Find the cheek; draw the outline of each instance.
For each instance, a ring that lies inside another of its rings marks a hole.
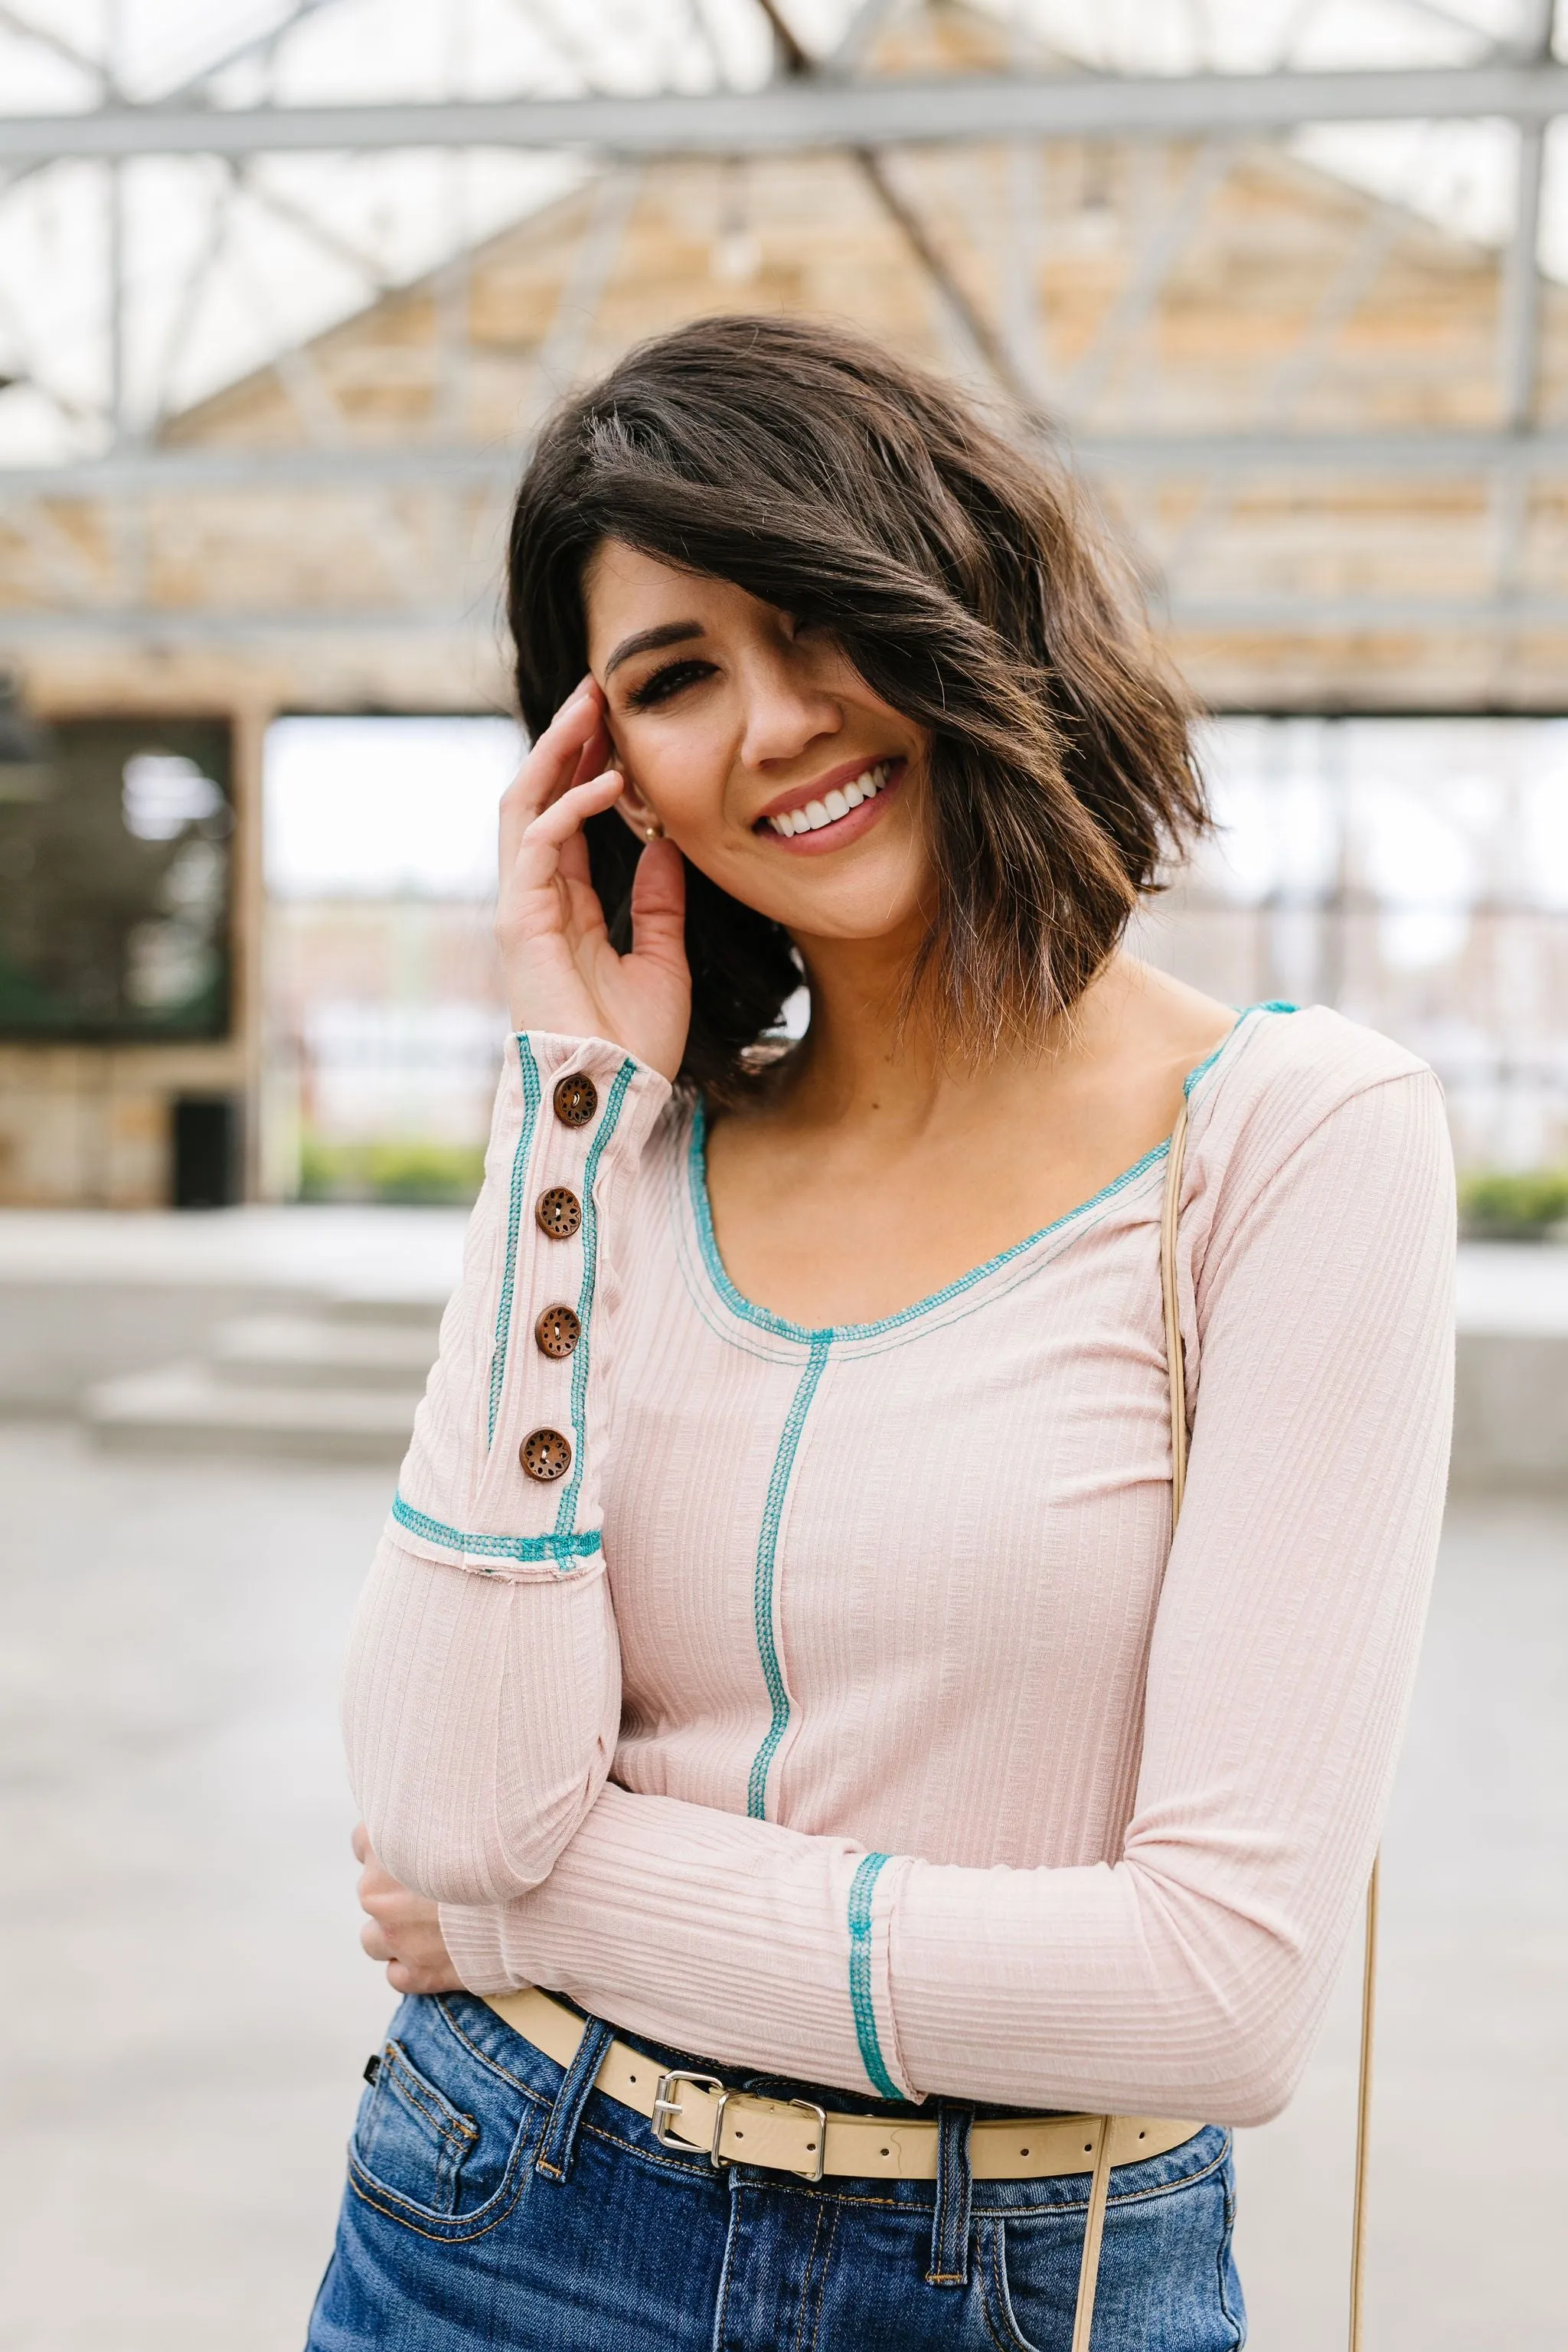
[[[678,835],[702,835],[719,827],[722,823],[725,784],[731,766],[728,738],[721,725],[696,718],[683,722],[673,718],[658,723],[635,719],[618,729],[619,745],[627,774],[658,810],[668,829]]]

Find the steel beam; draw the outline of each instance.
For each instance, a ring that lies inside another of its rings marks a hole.
[[[1537,125],[1568,111],[1568,64],[1496,61],[1458,68],[1165,76],[1019,75],[838,82],[826,76],[795,76],[752,91],[336,105],[227,108],[155,104],[0,117],[0,163],[145,155],[379,151],[458,147],[584,149],[632,155],[757,152],[1037,138],[1133,139],[1278,132],[1316,122],[1499,118]]]
[[[1155,310],[1178,259],[1196,230],[1205,211],[1232,169],[1237,151],[1232,140],[1205,141],[1191,161],[1181,184],[1164,203],[1149,206],[1146,233],[1125,279],[1087,351],[1068,376],[1063,394],[1068,405],[1089,406],[1135,342]]]
[[[496,623],[494,602],[488,597],[468,605],[415,604],[347,612],[323,608],[237,609],[163,607],[140,604],[77,604],[65,608],[0,612],[0,646],[132,639],[173,646],[241,643],[247,647],[307,636],[321,641],[429,634],[494,645]],[[1303,595],[1233,593],[1174,595],[1158,608],[1162,624],[1188,632],[1220,631],[1228,635],[1316,635],[1373,632],[1426,633],[1460,628],[1500,635],[1532,629],[1568,632],[1568,595],[1427,597],[1396,593]]]
[[[1065,447],[1078,462],[1094,471],[1182,474],[1191,472],[1254,476],[1297,471],[1398,478],[1447,478],[1510,469],[1544,475],[1568,465],[1568,432],[1553,428],[1518,434],[1501,431],[1315,432],[1276,431],[1222,433],[1072,433],[1068,429]]]
[[[1386,631],[1425,634],[1449,629],[1472,629],[1489,634],[1511,634],[1529,628],[1568,630],[1568,596],[1542,594],[1436,597],[1395,593],[1298,594],[1234,591],[1221,593],[1174,593],[1160,609],[1160,619],[1183,630],[1221,630],[1228,635],[1315,635]]]
[[[132,638],[169,646],[242,643],[246,647],[307,636],[320,640],[430,635],[495,641],[495,613],[489,599],[481,609],[417,604],[354,611],[319,608],[240,609],[163,607],[144,604],[80,604],[55,612],[35,606],[17,612],[0,612],[0,646]]]
[[[43,466],[0,467],[0,501],[72,499],[139,494],[153,497],[201,491],[290,488],[479,490],[516,478],[528,453],[525,440],[511,446],[356,446],[350,444],[269,450],[195,446],[125,450],[107,457]],[[1517,435],[1500,431],[1123,433],[1086,431],[1076,435],[1063,425],[1058,443],[1064,456],[1091,472],[1251,477],[1296,472],[1412,478],[1479,476],[1508,468],[1536,476],[1568,471],[1568,428],[1544,428]]]

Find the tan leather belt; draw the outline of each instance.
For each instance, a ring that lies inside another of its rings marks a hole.
[[[610,2041],[595,2076],[595,2088],[650,2120],[660,2143],[681,2153],[708,2156],[716,2166],[738,2161],[815,2181],[826,2178],[935,2180],[939,2126],[933,2123],[827,2112],[809,2102],[775,2099],[726,2088],[718,2077],[668,2068],[626,2042]],[[972,2175],[979,2181],[1059,2177],[1096,2170],[1107,2117],[1055,2116],[1034,2118],[976,2119],[970,2131]],[[584,2019],[543,1991],[527,1989],[484,1999],[508,2025],[563,2068],[572,2064],[584,2031]],[[1181,2145],[1203,2126],[1190,2122],[1120,2116],[1109,2121],[1110,2166],[1154,2158]]]

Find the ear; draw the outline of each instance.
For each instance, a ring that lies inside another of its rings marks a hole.
[[[623,790],[615,805],[616,812],[640,841],[659,838],[663,833],[663,827],[656,813],[637,784],[623,767]]]

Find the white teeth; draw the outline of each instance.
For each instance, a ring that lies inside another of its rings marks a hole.
[[[851,783],[831,789],[822,799],[808,802],[805,807],[770,816],[768,822],[778,836],[785,838],[810,830],[818,830],[840,820],[864,801],[873,798],[886,785],[891,762],[882,761],[868,769]]]

